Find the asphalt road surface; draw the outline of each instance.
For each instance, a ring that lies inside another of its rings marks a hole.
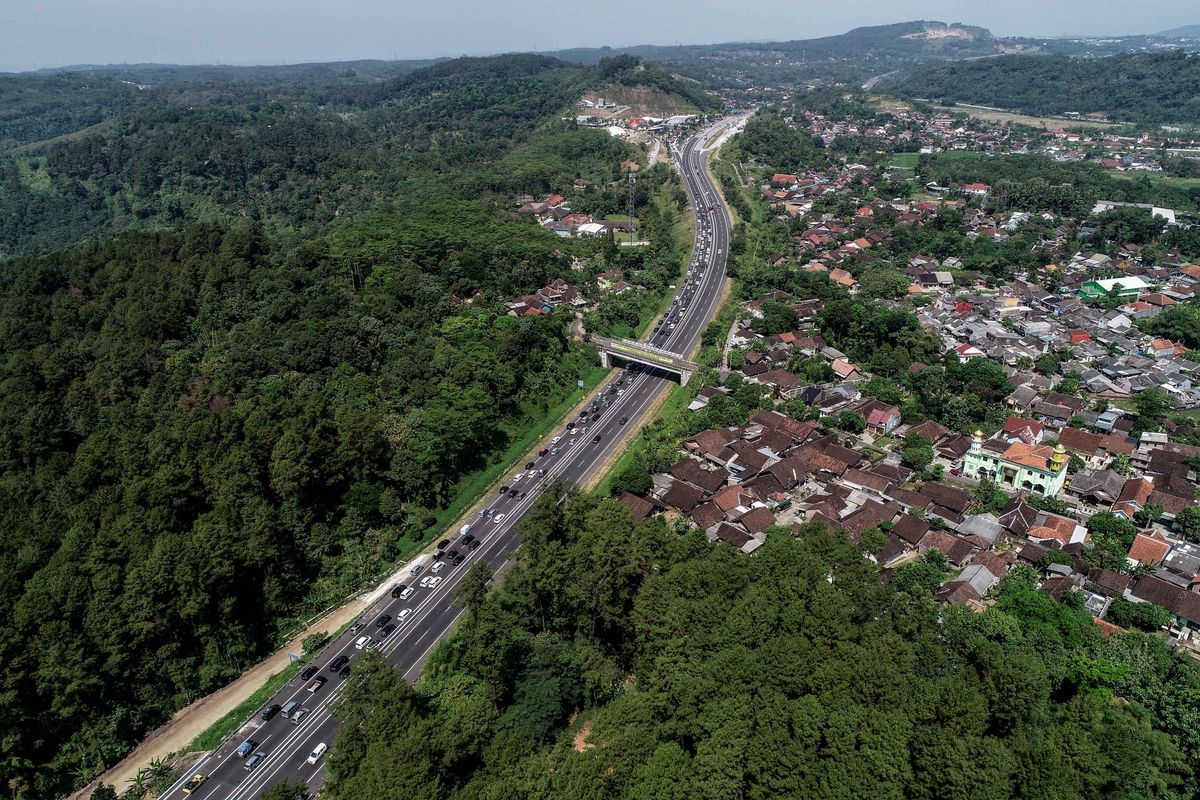
[[[587,422],[569,421],[545,456],[537,457],[535,469],[510,485],[513,492],[492,497],[489,507],[493,514],[473,519],[469,533],[480,543],[473,550],[461,545],[462,537],[456,531],[447,550],[458,550],[464,560],[455,566],[445,557],[435,576],[429,568],[405,582],[415,590],[405,600],[386,596],[360,619],[361,630],[348,629],[313,662],[328,681],[314,692],[307,691],[312,681],[298,675],[269,702],[283,706],[295,700],[310,711],[297,722],[280,714],[265,722],[257,715],[231,740],[196,763],[161,798],[183,798],[182,785],[195,773],[208,777],[189,797],[207,800],[250,800],[281,779],[303,779],[314,793],[326,779],[322,756],[315,765],[306,762],[319,743],[332,744],[340,722],[328,711],[343,679],[327,666],[343,655],[351,662],[359,653],[355,641],[367,634],[379,640],[377,647],[415,683],[432,648],[447,634],[464,609],[454,603],[457,583],[475,561],[485,558],[497,571],[509,561],[520,540],[519,522],[537,498],[540,487],[556,477],[569,484],[581,484],[594,475],[616,450],[627,427],[642,425],[656,399],[673,384],[668,376],[643,368],[618,369],[608,380]],[[705,168],[706,148],[734,119],[725,119],[693,135],[674,149],[673,157],[697,216],[697,239],[688,273],[678,284],[677,295],[667,315],[646,341],[654,346],[687,356],[717,311],[723,285],[730,233],[728,214]],[[251,769],[236,749],[246,738],[255,742],[255,751],[267,755]],[[385,637],[375,622],[385,614],[396,628]],[[435,587],[420,586],[422,578],[441,578]]]

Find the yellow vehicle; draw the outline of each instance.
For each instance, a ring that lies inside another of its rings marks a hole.
[[[201,773],[196,773],[183,785],[182,790],[185,795],[189,795],[197,790],[208,780],[208,776]]]

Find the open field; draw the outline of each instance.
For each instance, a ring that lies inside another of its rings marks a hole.
[[[1062,117],[1044,116],[1030,116],[1015,112],[1003,111],[965,104],[958,104],[954,106],[932,106],[937,111],[953,113],[963,113],[976,118],[988,121],[1024,125],[1044,129],[1061,128],[1065,126],[1076,128],[1116,129],[1128,126],[1112,123],[1093,122]]]

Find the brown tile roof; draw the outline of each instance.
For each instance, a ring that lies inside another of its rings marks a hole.
[[[1054,448],[1047,445],[1031,445],[1018,441],[1009,445],[1003,453],[1003,458],[1007,461],[1044,471],[1053,471],[1053,464]]]
[[[925,482],[919,492],[928,497],[936,503],[960,514],[966,511],[972,502],[971,494],[947,485],[935,482]]]
[[[1164,559],[1170,549],[1171,544],[1161,532],[1152,530],[1138,533],[1135,537],[1128,554],[1129,559],[1145,565],[1157,566]]]
[[[654,509],[654,504],[648,500],[628,492],[622,492],[616,499],[630,510],[634,524],[640,523],[652,514]]]
[[[926,420],[910,427],[908,432],[917,434],[923,436],[933,444],[951,431],[949,429],[932,420]]]
[[[684,481],[676,480],[662,497],[662,502],[666,505],[685,513],[690,511],[698,505],[706,496],[703,490]]]
[[[753,538],[743,530],[728,523],[721,523],[715,531],[715,535],[717,539],[724,541],[739,549]]]
[[[739,521],[750,533],[764,533],[768,527],[776,524],[776,519],[769,509],[762,507],[758,507],[741,517]]]
[[[1145,576],[1137,580],[1132,590],[1132,594],[1140,599],[1165,607],[1173,613],[1193,623],[1200,623],[1200,594],[1191,592],[1154,576]]]
[[[766,472],[776,478],[785,489],[791,489],[805,480],[809,470],[809,463],[807,459],[797,455],[790,455],[780,461],[768,467]]]
[[[676,478],[687,481],[709,493],[715,492],[726,483],[729,473],[722,469],[710,471],[703,468],[699,462],[691,458],[685,458],[671,467],[669,473]]]
[[[904,514],[893,525],[892,532],[905,541],[916,545],[930,529],[930,523],[911,515]]]
[[[711,501],[707,501],[697,506],[691,510],[690,515],[693,521],[701,528],[707,529],[715,525],[723,520],[724,514],[716,504]]]
[[[845,471],[842,476],[843,482],[851,483],[880,492],[887,490],[891,483],[887,478],[855,468],[850,468]]]

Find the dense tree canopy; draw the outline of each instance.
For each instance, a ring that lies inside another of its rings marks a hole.
[[[1099,796],[1186,797],[1196,789],[1197,715],[1197,670],[1154,639],[1136,634],[1103,638],[1085,610],[1059,605],[1037,589],[1030,570],[1019,567],[1001,584],[998,605],[981,614],[951,607],[940,614],[928,594],[945,575],[945,564],[925,561],[884,587],[874,565],[845,537],[808,524],[796,539],[777,529],[752,559],[694,533],[676,538],[656,519],[635,528],[621,505],[578,496],[564,507],[541,502],[525,524],[526,548],[507,580],[435,655],[420,686],[411,689],[398,674],[378,663],[361,672],[340,713],[347,720],[330,755],[326,794],[336,800],[411,797],[704,797],[1087,798]]]

